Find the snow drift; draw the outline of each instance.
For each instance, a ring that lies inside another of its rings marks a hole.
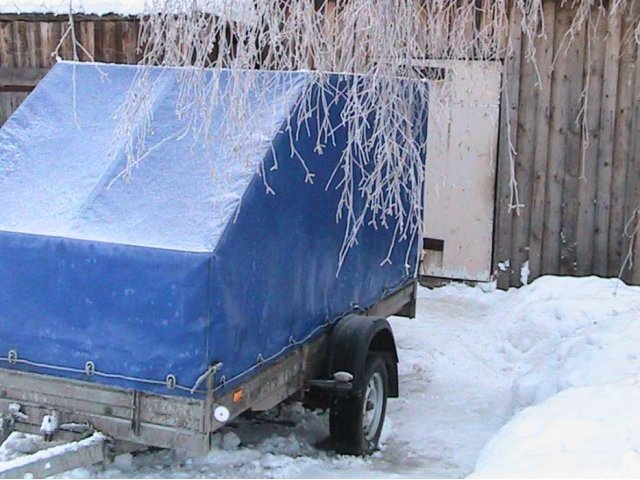
[[[640,473],[640,417],[637,412],[640,401],[640,385],[609,385],[593,387],[570,388],[550,398],[539,405],[528,408],[518,414],[491,440],[478,461],[473,477],[544,478],[637,478]]]
[[[640,394],[640,288],[627,286],[620,281],[593,277],[578,279],[544,277],[519,291],[512,290],[506,306],[510,313],[505,316],[505,336],[498,349],[513,370],[511,409],[516,414],[491,440],[478,460],[474,477],[638,477],[640,473],[640,418],[637,414]]]

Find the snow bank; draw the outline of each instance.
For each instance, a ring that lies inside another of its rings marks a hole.
[[[480,456],[474,476],[483,477],[531,477],[640,476],[640,416],[630,412],[637,412],[640,399],[640,288],[627,286],[619,281],[593,277],[578,279],[543,277],[524,289],[509,291],[504,306],[504,338],[499,350],[513,374],[512,409],[517,413],[489,443]]]
[[[531,286],[515,291],[505,306],[508,312],[505,316],[505,340],[502,346],[506,360],[514,366],[513,400],[515,408],[537,404],[554,394],[571,387],[602,385],[640,378],[640,288],[627,286],[620,281],[593,277],[574,279],[555,277],[544,277],[535,281]]]
[[[571,388],[556,395],[539,405],[526,409],[514,417],[491,441],[485,449],[479,460],[473,477],[568,478],[637,478],[640,474],[640,418],[637,413],[640,402],[640,385],[609,385],[601,387]]]
[[[70,442],[37,451],[28,456],[20,456],[4,462],[1,464],[2,470],[6,471],[29,465],[31,463],[36,460],[43,460],[51,458],[55,456],[60,456],[70,452],[75,452],[83,448],[106,442],[108,438],[100,432],[95,432],[90,437],[74,442]],[[39,437],[32,437],[33,444],[38,442]]]

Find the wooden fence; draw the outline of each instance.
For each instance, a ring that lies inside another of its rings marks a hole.
[[[624,280],[640,284],[640,236],[633,238],[632,231],[638,227],[640,200],[640,72],[638,68],[638,46],[631,41],[631,23],[640,13],[640,2],[636,2],[634,16],[603,17],[593,29],[583,29],[566,51],[562,45],[575,11],[559,2],[549,0],[544,3],[546,36],[535,39],[537,62],[541,74],[539,80],[533,63],[526,60],[524,53],[529,46],[520,32],[518,14],[512,16],[510,36],[515,47],[515,53],[505,60],[506,89],[503,94],[498,169],[494,258],[500,286],[519,285],[523,265],[528,262],[531,279],[543,274],[618,276],[622,272]],[[521,209],[512,209],[510,184],[509,133],[516,148],[515,169]],[[627,257],[635,240],[635,251],[631,259]],[[633,267],[621,269],[626,261],[633,261]]]
[[[55,49],[68,25],[68,17],[58,15],[23,14],[19,15],[0,15],[0,125],[6,120],[33,88],[37,82],[55,62],[52,53]],[[136,52],[138,29],[138,21],[133,17],[80,15],[76,15],[74,25],[78,39],[96,61],[115,63],[135,63],[138,58]],[[62,58],[69,60],[73,59],[72,43],[69,38],[61,45],[60,54]],[[79,60],[88,61],[90,56],[78,49]]]
[[[543,274],[553,274],[618,276],[625,261],[632,261],[633,267],[622,270],[624,280],[640,284],[640,235],[636,236],[634,254],[627,259],[634,238],[632,234],[640,219],[634,212],[640,205],[640,77],[637,45],[628,48],[632,16],[604,17],[593,32],[585,28],[567,50],[562,46],[574,12],[565,2],[545,0],[545,35],[534,39],[540,76],[525,54],[530,47],[521,32],[519,12],[512,15],[509,35],[515,48],[513,54],[504,59],[507,84],[502,97],[500,138],[496,194],[496,216],[493,257],[500,287],[520,284],[523,266],[528,265],[531,279]],[[0,15],[0,124],[13,111],[53,62],[51,55],[66,27],[67,18],[63,16],[23,15]],[[75,24],[80,40],[97,61],[127,63],[137,62],[136,45],[138,26],[136,19],[111,16],[77,16]],[[515,171],[521,208],[513,208],[510,185],[511,160],[509,140],[516,146]],[[72,59],[71,42],[65,42],[61,49],[63,58]],[[640,2],[636,2],[636,13],[640,16]],[[87,60],[88,56],[81,52],[80,59]]]

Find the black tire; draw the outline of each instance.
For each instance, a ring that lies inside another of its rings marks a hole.
[[[388,392],[388,374],[385,361],[381,354],[370,354],[367,359],[364,375],[359,379],[355,379],[358,394],[334,399],[330,412],[330,433],[336,452],[343,454],[356,455],[368,455],[377,449],[384,422]],[[365,417],[365,401],[367,405],[366,418]],[[369,391],[370,399],[366,398]],[[378,386],[371,387],[372,383]],[[376,398],[371,398],[372,393]]]

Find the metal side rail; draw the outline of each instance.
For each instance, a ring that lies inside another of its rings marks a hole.
[[[173,449],[194,456],[207,453],[210,448],[210,434],[246,410],[265,410],[271,408],[302,389],[307,378],[315,378],[324,357],[325,335],[287,354],[270,365],[247,376],[235,389],[215,395],[209,378],[208,393],[205,399],[174,397],[124,389],[64,378],[0,368],[0,428],[0,436],[6,436],[13,430],[28,433],[40,433],[44,418],[53,412],[58,415],[57,424],[62,425],[88,425],[112,438],[116,445],[125,442],[139,445]],[[59,438],[64,432],[62,427],[55,432],[54,438]],[[221,419],[215,414],[219,409],[226,413]]]
[[[201,398],[163,395],[103,385],[98,383],[71,379],[4,368],[0,368],[0,440],[14,430],[27,433],[40,433],[48,416],[55,416],[55,425],[61,427],[53,430],[52,438],[66,440],[60,436],[75,432],[65,432],[64,426],[83,425],[109,436],[116,445],[127,444],[173,449],[191,456],[203,455],[210,450],[211,434],[245,411],[264,411],[295,395],[301,399],[310,381],[326,378],[328,340],[334,324],[329,322],[318,327],[317,335],[296,342],[292,337],[285,353],[272,361],[258,361],[255,366],[216,386],[213,381],[214,366],[202,380],[206,385],[206,396]],[[415,302],[415,281],[388,294],[369,310],[365,314],[384,317],[411,309]]]
[[[0,416],[4,419],[5,431],[15,430],[27,433],[39,433],[44,417],[54,410],[59,414],[59,424],[87,424],[97,431],[101,431],[115,440],[166,448],[178,448],[197,453],[206,451],[206,435],[203,429],[204,403],[200,400],[150,394],[46,375],[0,369]],[[63,432],[57,431],[56,438]]]

